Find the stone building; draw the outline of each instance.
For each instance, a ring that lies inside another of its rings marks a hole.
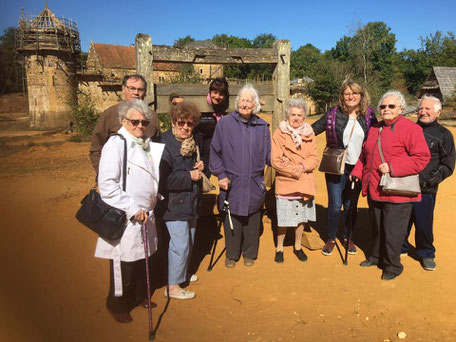
[[[78,78],[78,89],[85,94],[89,94],[92,100],[98,109],[102,110],[118,102],[121,98],[121,80],[126,75],[136,73],[136,59],[134,46],[125,46],[108,44],[104,44],[91,42],[86,63],[86,67]],[[153,80],[154,84],[158,84],[169,83],[178,77],[184,64],[177,63],[153,62]],[[223,66],[219,65],[203,64],[194,64],[193,67],[203,81],[208,81],[213,78],[223,76]]]
[[[76,100],[76,82],[75,75],[80,55],[80,43],[77,25],[74,21],[56,17],[54,13],[48,8],[46,3],[44,10],[38,15],[25,19],[23,12],[20,20],[16,40],[18,52],[26,74],[26,85],[29,109],[29,127],[33,129],[50,129],[67,127],[71,119],[71,104]]]
[[[124,46],[91,42],[87,59],[86,66],[82,71],[78,78],[78,88],[81,93],[88,94],[98,109],[103,110],[121,100],[121,81],[124,76],[136,73],[136,67],[135,46]],[[180,73],[180,65],[175,63],[167,63],[153,62],[154,84],[169,82]]]

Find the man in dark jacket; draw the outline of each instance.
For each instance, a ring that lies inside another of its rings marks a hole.
[[[120,129],[121,125],[119,118],[118,107],[119,103],[108,108],[102,113],[98,122],[92,134],[90,150],[90,158],[96,173],[98,174],[99,163],[103,146],[111,135],[115,134]],[[127,75],[123,78],[122,85],[123,101],[129,101],[135,98],[143,100],[146,94],[147,83],[143,76],[137,74],[132,75]],[[154,111],[153,119],[147,127],[146,126],[145,135],[146,135],[154,140],[159,136],[160,129],[158,117]]]
[[[452,174],[455,166],[455,149],[453,136],[449,130],[442,126],[437,121],[442,107],[439,99],[428,95],[424,95],[420,102],[418,109],[418,124],[423,128],[423,132],[431,154],[431,158],[429,163],[426,167],[419,175],[422,194],[422,198],[420,202],[414,202],[413,207],[412,214],[409,225],[409,233],[413,222],[415,226],[415,236],[416,252],[421,259],[422,266],[426,270],[431,271],[436,269],[435,256],[435,248],[433,244],[433,215],[438,185],[446,178]],[[402,253],[407,253],[411,246],[406,238],[406,240],[402,248]]]

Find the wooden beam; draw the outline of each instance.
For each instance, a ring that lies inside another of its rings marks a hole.
[[[197,105],[198,109],[202,112],[212,112],[212,108],[207,104],[206,97],[208,90],[208,85],[200,84],[157,84],[156,97],[157,101],[156,108],[156,113],[168,113],[170,105],[169,100],[169,95],[174,92],[178,94],[187,102],[191,102]],[[272,85],[263,85],[254,84],[254,86],[257,90],[261,99],[265,101],[265,105],[262,106],[261,113],[272,113],[274,109],[274,94]],[[237,95],[243,84],[239,85],[229,85],[230,95],[230,105],[228,111],[234,110],[235,103]]]
[[[136,63],[136,73],[142,75],[146,80],[148,85],[146,94],[145,99],[146,103],[150,105],[154,103],[154,95],[153,72],[153,58],[152,49],[153,49],[151,37],[147,34],[142,34],[140,33],[136,35],[135,41]]]
[[[204,64],[272,64],[277,63],[277,53],[271,48],[258,49],[238,48],[178,48],[167,46],[153,46],[153,51],[154,61],[161,62],[189,63]]]
[[[272,127],[273,131],[277,128],[280,122],[285,119],[285,107],[289,98],[290,90],[290,42],[287,40],[279,40],[273,43],[277,58],[276,63],[277,63],[273,74],[273,82],[275,99],[274,106],[274,111],[272,119]]]

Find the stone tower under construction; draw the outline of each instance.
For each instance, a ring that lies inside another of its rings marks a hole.
[[[29,112],[29,125],[31,129],[43,130],[67,127],[71,120],[71,106],[76,100],[76,70],[79,64],[81,52],[79,34],[76,22],[63,18],[59,18],[48,8],[47,1],[44,10],[38,15],[25,19],[23,12],[19,24],[16,40],[17,52],[21,55],[26,75]]]

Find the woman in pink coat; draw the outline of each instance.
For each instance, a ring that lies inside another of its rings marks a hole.
[[[276,263],[283,263],[283,245],[288,226],[295,229],[294,253],[300,261],[306,261],[307,257],[301,248],[301,241],[305,222],[316,220],[314,197],[316,193],[316,182],[313,172],[318,165],[319,159],[317,155],[316,140],[312,127],[304,121],[307,109],[303,100],[293,99],[288,102],[286,113],[286,120],[282,121],[273,134],[272,143],[271,162],[277,173],[275,183],[275,188],[278,226],[277,231],[277,242],[275,258]]]

